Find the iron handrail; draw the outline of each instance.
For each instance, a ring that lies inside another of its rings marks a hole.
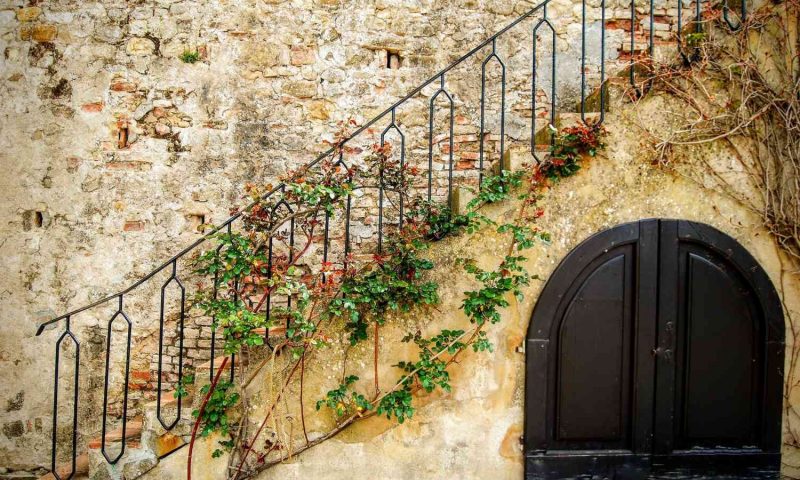
[[[245,212],[257,204],[261,200],[255,200],[239,211],[167,260],[128,287],[116,293],[110,294],[98,300],[47,321],[40,323],[37,329],[36,336],[41,335],[45,328],[50,325],[125,295],[134,290],[220,231],[239,218]],[[341,142],[341,146],[369,128],[429,85],[485,47],[494,41],[501,35],[529,17],[541,8],[545,7],[551,0],[544,0],[513,21],[443,69],[412,90],[399,100],[348,135]],[[303,168],[311,168],[335,152],[336,147],[334,146],[318,156],[312,161],[306,164]],[[281,183],[262,196],[266,198],[281,188],[283,184]]]
[[[172,273],[161,287],[159,326],[158,375],[156,418],[166,430],[172,429],[181,418],[181,402],[178,402],[177,415],[172,422],[163,419],[161,412],[163,354],[167,288],[174,283],[180,290],[178,378],[182,378],[184,323],[186,315],[186,291],[177,273],[178,261],[221,231],[231,232],[233,223],[260,202],[286,189],[286,183],[281,182],[146,274],[126,288],[39,324],[35,336],[41,335],[48,326],[64,321],[65,329],[56,341],[51,455],[52,474],[58,479],[62,478],[56,470],[59,387],[59,370],[62,342],[67,341],[75,346],[75,368],[73,384],[71,472],[67,478],[74,477],[77,451],[78,393],[80,343],[71,328],[71,318],[78,314],[117,299],[120,305],[108,322],[104,383],[101,452],[109,464],[116,464],[124,454],[126,441],[125,433],[127,416],[132,323],[123,307],[124,297],[171,266]],[[417,86],[408,93],[301,168],[310,169],[332,155],[340,148],[391,114],[391,122],[380,134],[380,144],[384,144],[387,135],[393,130],[400,136],[400,166],[405,162],[405,135],[396,120],[396,109],[438,80],[441,84],[429,99],[427,198],[431,201],[433,180],[433,138],[435,102],[440,95],[447,100],[449,115],[449,144],[447,188],[448,200],[453,188],[454,97],[447,89],[445,75],[491,44],[491,51],[481,62],[481,78],[478,183],[482,181],[484,161],[487,65],[495,61],[500,67],[499,155],[502,160],[505,147],[506,74],[507,66],[497,51],[497,39],[541,9],[543,17],[532,26],[531,113],[530,153],[535,161],[540,162],[536,152],[538,74],[537,44],[541,30],[548,30],[552,38],[550,74],[549,127],[555,127],[557,107],[556,93],[557,73],[557,33],[548,16],[547,7],[551,0],[543,0]],[[112,323],[120,318],[125,322],[127,342],[122,413],[122,449],[111,457],[106,450]],[[606,45],[606,0],[600,0],[599,115],[592,125],[599,125],[604,121],[607,101],[605,53]],[[581,0],[580,85],[580,119],[587,124],[587,75],[587,0]],[[631,24],[630,41],[631,52],[629,81],[635,92],[641,93],[633,66],[638,18],[635,3],[631,0],[630,19]],[[746,1],[742,0],[738,24],[731,21],[728,0],[722,0],[722,18],[731,30],[739,30],[746,20]],[[383,204],[385,186],[381,175],[378,188],[378,207],[377,248],[380,253],[383,237]],[[682,15],[682,0],[678,0],[677,37],[678,54],[689,63],[697,54],[686,51],[681,40],[683,22]],[[351,196],[348,194],[344,207],[344,256],[350,252],[350,228]],[[650,8],[647,52],[652,58],[654,47],[654,0],[647,0]],[[327,262],[329,251],[329,228],[330,212],[326,212],[323,242],[323,262]],[[694,33],[702,31],[701,6],[704,0],[695,0]],[[212,321],[210,377],[215,374],[215,332]],[[289,258],[294,254],[294,218],[290,221]],[[268,272],[272,267],[273,243],[270,237],[268,248]],[[284,206],[291,212],[291,208],[284,199],[273,206],[273,213]],[[403,221],[403,202],[401,197],[399,208],[399,226]],[[266,302],[266,318],[270,313],[271,299],[268,295]],[[341,149],[337,163],[346,167]],[[215,275],[213,295],[217,298],[217,279]],[[235,361],[231,361],[231,376],[234,376]],[[550,138],[551,145],[555,136],[552,132]]]

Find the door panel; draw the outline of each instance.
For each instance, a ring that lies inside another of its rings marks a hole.
[[[554,272],[538,299],[528,332],[525,435],[526,479],[582,478],[588,475],[611,479],[664,478],[713,478],[721,474],[740,478],[778,478],[782,387],[783,321],[781,305],[771,282],[755,260],[733,239],[706,225],[676,220],[644,220],[597,233],[573,250]]]
[[[613,253],[610,259],[603,258],[599,264],[590,266],[590,271],[567,304],[559,332],[558,365],[558,383],[556,425],[557,440],[564,442],[578,441],[587,442],[613,442],[623,447],[627,442],[627,420],[630,416],[629,403],[631,387],[630,383],[630,329],[632,308],[630,290],[633,280],[631,245]]]
[[[728,446],[740,448],[754,445],[756,417],[760,404],[758,376],[763,364],[759,347],[759,319],[754,317],[751,291],[722,260],[698,246],[683,246],[681,256],[685,270],[681,276],[686,285],[679,309],[683,316],[679,321],[678,378],[682,380],[677,392],[677,448]]]

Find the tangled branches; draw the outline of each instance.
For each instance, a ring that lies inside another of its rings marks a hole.
[[[721,10],[708,9],[702,35],[695,38],[696,55],[692,64],[653,65],[647,82],[651,93],[665,92],[679,103],[672,125],[639,122],[639,126],[652,138],[656,153],[655,163],[704,182],[710,177],[717,190],[759,215],[765,228],[774,236],[783,253],[778,256],[781,263],[780,286],[785,287],[786,278],[800,274],[800,46],[796,34],[800,1],[791,0],[777,4],[768,4],[750,15],[738,31],[732,33],[721,18]],[[796,427],[800,414],[790,400],[800,386],[796,378],[800,361],[800,327],[792,317],[792,311],[785,306],[787,317],[787,334],[793,347],[788,356],[784,387],[784,403],[786,423],[785,443],[800,449],[800,433]],[[736,157],[736,165],[725,165],[713,158],[694,158],[701,168],[685,160],[711,144],[724,144]],[[794,470],[798,466],[785,464]]]
[[[760,215],[766,228],[773,234],[783,249],[797,263],[800,259],[800,137],[800,60],[797,43],[789,24],[797,21],[798,1],[791,0],[779,5],[770,5],[751,14],[740,30],[731,33],[721,18],[721,9],[706,11],[704,33],[692,43],[697,52],[693,63],[660,64],[652,66],[652,74],[647,80],[652,92],[664,91],[680,100],[682,124],[672,128],[654,127],[641,122],[641,126],[653,139],[657,154],[655,162],[666,167],[676,167],[675,161],[685,149],[724,141],[737,155],[756,196],[749,195],[708,164],[709,171],[714,171],[721,190]]]

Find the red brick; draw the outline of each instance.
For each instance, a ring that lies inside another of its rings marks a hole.
[[[473,169],[474,167],[474,161],[472,160],[461,160],[456,163],[455,168],[457,170],[466,170]]]
[[[126,221],[123,228],[124,231],[140,231],[144,230],[145,222],[140,220],[133,221]]]
[[[137,87],[134,83],[127,82],[123,81],[116,81],[110,85],[109,90],[117,92],[126,92],[130,93],[136,91]]]
[[[630,20],[611,20],[606,22],[606,29],[611,30],[622,30],[627,32],[631,32],[631,24]]]
[[[113,170],[126,170],[143,171],[150,170],[152,166],[149,162],[139,161],[110,161],[105,164],[105,168]]]
[[[85,112],[94,113],[102,111],[104,107],[104,103],[102,102],[92,102],[94,103],[90,103],[82,105],[81,109]]]
[[[131,376],[134,380],[138,380],[149,381],[150,377],[150,372],[148,371],[141,371],[135,370],[131,372]]]

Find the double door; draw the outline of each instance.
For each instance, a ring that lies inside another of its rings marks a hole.
[[[535,307],[528,335],[527,360],[525,453],[527,479],[594,478],[622,479],[702,477],[777,478],[780,448],[783,326],[782,311],[774,289],[763,269],[735,240],[709,226],[686,221],[654,219],[622,225],[589,238],[567,256],[548,281]]]

